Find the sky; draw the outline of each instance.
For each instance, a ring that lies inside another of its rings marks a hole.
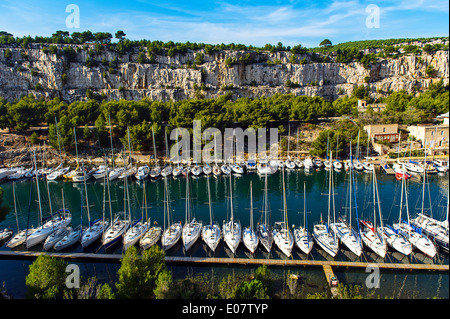
[[[323,39],[328,39],[335,44],[350,41],[378,39],[431,37],[438,36],[449,36],[449,0],[389,0],[375,1],[341,0],[332,1],[312,0],[301,1],[293,0],[238,0],[209,1],[167,0],[163,1],[151,0],[17,0],[0,0],[0,31],[6,31],[16,36],[49,36],[57,30],[80,32],[88,30],[95,32],[110,32],[113,36],[117,30],[123,30],[126,34],[126,38],[133,40],[142,39],[181,42],[193,42],[215,44],[239,43],[261,47],[267,43],[274,44],[281,42],[286,46],[301,45],[307,47],[317,47]],[[71,4],[76,5],[79,10],[79,28],[73,25],[75,11],[66,11],[66,7]],[[69,24],[65,23],[69,17]]]

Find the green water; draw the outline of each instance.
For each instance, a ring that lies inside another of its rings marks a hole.
[[[252,184],[254,215],[254,226],[262,217],[264,178],[254,173],[249,173],[239,177],[210,177],[211,196],[214,221],[222,225],[223,221],[229,219],[230,203],[229,198],[231,181],[235,219],[239,219],[243,228],[250,224],[250,184]],[[308,227],[311,232],[313,225],[319,221],[321,216],[326,221],[328,200],[328,173],[324,170],[307,173],[302,170],[294,170],[285,172],[286,198],[288,213],[288,225],[303,225],[303,207],[304,203],[303,186],[305,182]],[[48,215],[50,205],[49,194],[53,211],[65,206],[72,214],[72,225],[82,224],[87,225],[88,219],[86,208],[82,208],[81,201],[84,194],[84,184],[67,181],[48,182],[39,180],[41,199],[44,215]],[[141,218],[143,202],[143,182],[147,193],[148,207],[147,214],[152,221],[164,226],[164,186],[163,179],[141,182],[131,181],[128,185],[132,219]],[[23,180],[15,183],[20,228],[25,228],[27,224],[37,226],[38,211],[36,186],[34,180]],[[378,184],[384,223],[391,223],[398,220],[401,183],[391,176],[378,172]],[[448,176],[430,176],[427,189],[425,206],[429,214],[430,201],[433,216],[439,219],[445,219],[448,183]],[[189,179],[192,209],[197,220],[209,223],[207,180],[205,176]],[[357,210],[360,218],[372,218],[372,180],[370,172],[355,172]],[[186,181],[185,177],[171,178],[167,179],[170,195],[173,221],[185,221],[185,207]],[[282,220],[282,174],[277,173],[268,177],[269,216],[271,223]],[[109,205],[103,201],[105,188],[102,180],[97,181],[91,180],[87,184],[91,220],[102,217],[104,209],[107,220],[110,215]],[[448,298],[448,273],[444,274],[415,274],[408,277],[419,276],[419,286],[422,281],[432,288],[426,294],[427,298],[435,296],[437,290],[440,297]],[[336,216],[346,213],[348,193],[348,173],[338,171],[335,175]],[[413,177],[408,183],[409,207],[412,216],[420,210],[422,203],[422,180],[418,177]],[[0,185],[4,190],[4,204],[11,207],[10,212],[0,224],[1,228],[10,227],[16,230],[12,193],[12,182],[4,182]],[[124,210],[124,182],[120,180],[111,182],[110,191],[112,200],[111,207],[113,214]],[[187,255],[192,256],[212,256],[204,243],[200,239],[188,253],[184,252],[181,241],[166,253],[173,256]],[[19,266],[17,272],[11,269],[11,265],[24,265],[29,262],[0,260],[0,282],[8,277],[21,278],[25,270]],[[407,258],[390,251],[385,262],[432,262],[417,252]],[[315,246],[310,256],[303,255],[298,249],[294,248],[292,259],[331,259]],[[364,284],[365,272],[358,277],[358,272],[342,272],[339,276],[343,282]],[[253,258],[287,258],[274,245],[270,255],[259,248]],[[306,270],[305,276],[311,278],[311,286],[323,286],[324,280],[323,275],[314,275]],[[404,293],[414,288],[407,284],[409,279],[402,278],[395,281],[404,280],[404,288],[393,297],[418,297],[413,294],[409,295]],[[337,260],[359,260],[343,247],[335,258]],[[217,257],[232,256],[222,241],[213,255]],[[394,282],[394,278],[403,276],[396,273],[384,273],[385,287]],[[237,257],[252,258],[242,243],[236,252]],[[366,249],[360,261],[373,261],[376,257]],[[86,251],[104,253],[99,244],[94,244]],[[116,245],[107,253],[122,253],[121,245]],[[448,263],[448,255],[441,256],[433,262]],[[173,267],[175,273],[183,274],[186,269],[182,267]],[[69,251],[82,252],[81,246],[74,246]],[[11,285],[20,291],[24,288],[19,283]],[[382,295],[391,296],[392,288],[386,290]],[[94,275],[101,277],[103,271],[97,270]],[[216,272],[227,271],[216,266]],[[202,270],[197,268],[197,271],[211,271],[210,267]],[[33,250],[41,250],[42,246],[35,246]],[[0,249],[9,249],[3,245]],[[107,267],[103,265],[94,268]]]

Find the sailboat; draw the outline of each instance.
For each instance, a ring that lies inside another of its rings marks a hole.
[[[406,205],[407,220],[406,221],[401,218],[402,210],[400,210],[399,219],[398,223],[393,224],[393,229],[398,230],[401,235],[410,242],[413,247],[419,250],[430,258],[434,258],[437,252],[436,248],[432,241],[425,235],[422,234],[422,230],[413,226],[410,222],[409,210],[408,201],[408,196],[406,187],[406,183],[404,179],[402,179],[402,192],[405,188],[405,200]],[[424,176],[424,184],[426,179]]]
[[[197,240],[200,236],[202,229],[202,222],[195,221],[197,220],[193,217],[190,200],[189,176],[188,173],[186,180],[186,199],[185,220],[185,224],[182,229],[182,240],[184,247],[185,251],[187,252]]]
[[[161,176],[165,177],[168,176],[172,175],[173,169],[173,168],[169,161],[168,148],[167,132],[168,131],[164,130],[165,134],[165,144],[166,158],[166,163],[164,166],[161,171]]]
[[[298,228],[294,228],[294,237],[296,246],[300,249],[303,253],[308,254],[310,253],[313,247],[313,239],[309,232],[308,231],[307,214],[306,205],[306,184],[304,181],[304,220],[303,225]]]
[[[444,221],[440,221],[424,213],[423,210],[415,218],[411,220],[411,224],[417,228],[421,228],[422,232],[435,242],[439,248],[448,253],[449,251],[449,230],[448,226],[449,200],[449,195],[447,190],[447,202],[446,206],[447,210],[446,217]]]
[[[149,222],[147,218],[144,222],[144,207],[141,207],[141,217],[128,229],[123,238],[123,246],[125,250],[132,246],[136,244],[147,231],[149,226]],[[146,204],[146,192],[145,183],[143,183],[143,190],[144,206]]]
[[[250,226],[245,228],[243,232],[243,241],[246,248],[253,254],[254,254],[257,248],[259,243],[259,239],[257,234],[254,229],[253,224],[253,208],[252,187],[252,182],[250,182]]]
[[[49,199],[51,216],[48,218],[49,220],[37,228],[36,228],[34,232],[29,235],[26,240],[26,247],[29,248],[38,244],[46,240],[47,237],[60,228],[66,227],[71,221],[71,215],[69,211],[65,209],[62,211],[63,215],[60,214],[61,210],[60,210],[55,214],[52,213],[51,201],[49,195]],[[35,174],[36,180],[36,185],[38,198],[39,216],[39,221],[41,224],[44,220],[42,217],[42,207],[41,202],[39,185],[38,178],[37,174]],[[35,167],[36,165],[36,160],[34,155]],[[47,191],[48,189],[48,180],[47,182]]]
[[[410,242],[406,240],[402,233],[401,234],[397,226],[396,229],[390,225],[388,225],[382,228],[384,237],[386,240],[388,245],[399,252],[405,255],[411,254],[412,250],[412,246]],[[405,179],[402,179],[401,192],[400,209],[399,218],[401,222],[401,213],[403,209],[403,195]]]
[[[359,257],[362,252],[362,245],[361,240],[359,234],[359,223],[358,226],[358,233],[352,226],[352,207],[353,183],[353,170],[354,169],[350,168],[349,185],[349,196],[348,200],[349,208],[349,217],[348,222],[344,216],[340,217],[338,222],[334,222],[329,225],[335,234],[336,234],[340,241],[342,243],[356,255]],[[356,194],[355,197],[355,207],[356,219],[358,222],[358,213],[356,199]],[[352,160],[352,156],[350,152],[350,160]],[[351,142],[350,147],[351,149]]]
[[[164,221],[164,231],[161,237],[161,244],[164,251],[166,251],[173,247],[179,240],[181,238],[182,228],[182,223],[178,222],[172,223],[172,214],[170,204],[170,196],[167,183],[167,176],[164,176],[164,216],[165,214]],[[167,218],[167,225],[166,222],[166,216]]]
[[[129,197],[128,186],[128,180],[126,177],[124,180],[124,208],[123,212],[117,213],[113,221],[112,212],[110,208],[110,213],[111,223],[108,229],[103,233],[102,238],[102,243],[105,248],[109,248],[110,247],[121,240],[124,234],[128,229],[130,225],[130,216],[131,210]],[[109,186],[109,182],[107,183],[108,189],[108,196],[110,196]],[[124,217],[121,220],[121,215]],[[111,200],[109,204],[111,206]]]
[[[82,231],[83,231],[82,226],[82,213],[80,213],[80,217],[81,221],[79,225],[75,228],[69,227],[67,227],[67,231],[65,235],[61,240],[57,241],[54,245],[54,250],[59,251],[65,249],[74,245],[78,243],[81,239]],[[83,199],[82,197],[81,204],[83,204]]]
[[[370,171],[374,171],[374,165],[372,163],[368,162],[369,153],[370,137],[368,134],[367,147],[366,159],[362,164],[365,170]]]
[[[149,175],[151,178],[155,178],[159,177],[161,173],[161,169],[158,162],[156,147],[155,140],[153,125],[152,126],[152,138],[154,154],[155,165],[154,167],[150,169]]]
[[[74,178],[72,177],[81,173],[81,169],[79,165],[78,154],[77,141],[76,134],[76,130],[74,126],[73,128],[73,132],[75,144],[76,156],[76,162],[77,164],[76,168],[63,175],[64,178],[69,179],[71,179]]]
[[[81,223],[74,230],[71,226],[67,227],[67,229],[66,233],[63,238],[57,241],[53,246],[56,251],[60,251],[61,250],[69,247],[79,242],[81,238],[82,232],[82,212],[80,215]],[[81,204],[83,201],[82,199]]]
[[[135,178],[140,181],[145,179],[149,175],[150,169],[148,165],[144,165],[139,167],[135,175]]]
[[[227,245],[231,250],[233,254],[237,251],[236,250],[240,243],[241,239],[241,226],[239,221],[234,221],[234,215],[233,200],[232,189],[231,174],[229,174],[230,192],[230,211],[231,217],[229,221],[223,221],[223,228],[224,240]]]
[[[337,159],[338,155],[339,143],[339,135],[337,135],[336,150],[336,160],[333,162],[332,160],[332,164],[335,170],[339,171],[343,168],[343,164]]]
[[[150,227],[140,239],[139,242],[140,247],[145,250],[149,248],[155,244],[160,239],[162,232],[162,231],[161,227],[157,226],[157,223],[155,222],[154,226]],[[150,226],[150,220],[148,217],[148,213],[147,198],[145,190],[144,191],[144,206],[146,213],[146,219],[149,226]],[[145,188],[145,183],[144,185],[144,190]]]
[[[291,256],[292,249],[294,245],[294,237],[291,230],[289,229],[288,224],[287,206],[286,197],[286,193],[284,177],[284,169],[282,169],[283,203],[283,222],[276,222],[274,227],[273,234],[274,242],[283,253],[287,256]]]
[[[288,138],[287,155],[287,159],[285,160],[285,164],[286,168],[290,169],[294,169],[296,166],[295,162],[292,159],[291,161],[290,152],[290,123],[289,121],[288,130]]]
[[[64,238],[67,234],[70,228],[71,227],[61,227],[54,232],[49,236],[48,236],[44,242],[43,246],[44,250],[49,250],[54,247],[55,244]],[[62,194],[63,206],[63,210],[65,210],[63,189],[61,189]]]
[[[135,165],[133,165],[132,150],[132,145],[130,139],[130,134],[129,127],[127,127],[128,145],[128,155],[129,163],[128,165],[123,172],[119,175],[119,179],[122,179],[131,177],[136,175],[137,171],[137,169]],[[125,167],[125,162],[124,165]]]
[[[265,175],[264,201],[263,218],[264,218],[261,223],[258,223],[257,230],[258,237],[260,242],[267,252],[270,252],[273,242],[273,235],[272,228],[269,224],[268,217],[268,181],[267,172]]]
[[[17,208],[15,190],[15,182],[13,182],[13,196],[14,208],[16,220],[17,228],[17,232],[9,241],[6,245],[6,246],[10,248],[14,248],[24,243],[26,239],[28,234],[31,234],[34,230],[35,229],[30,229],[20,230],[19,226]]]
[[[109,176],[108,180],[111,181],[112,181],[120,176],[125,169],[125,167],[115,167],[114,152],[113,142],[112,133],[112,125],[110,117],[110,114],[108,114],[109,124],[110,130],[110,134],[111,154],[112,168],[109,172]]]
[[[373,171],[372,181],[373,187],[373,223],[368,220],[359,220],[361,227],[362,225],[361,234],[361,238],[364,245],[365,245],[382,258],[386,258],[385,257],[387,250],[387,244],[385,239],[383,235],[383,221],[377,183],[376,173]],[[377,208],[380,222],[380,227],[377,227]]]
[[[105,205],[103,205],[103,217],[93,221],[91,221],[89,203],[86,181],[84,181],[85,195],[86,201],[86,205],[88,220],[88,224],[89,224],[88,228],[83,230],[81,238],[81,245],[83,248],[87,247],[92,244],[96,241],[100,239],[105,231],[109,227],[109,222],[105,218]],[[104,182],[104,194],[103,203],[105,203],[105,187],[109,188],[108,189],[109,199],[109,208],[111,211],[111,204],[109,186],[109,179],[107,173],[108,169],[105,158],[105,174],[103,174]]]
[[[220,226],[216,223],[214,221],[213,217],[211,201],[210,185],[209,176],[207,179],[208,197],[208,199],[210,219],[210,223],[207,225],[203,226],[202,233],[201,235],[203,240],[212,251],[214,252],[217,246],[220,241],[221,235],[221,231]]]
[[[333,213],[333,223],[335,220],[335,210],[334,189],[333,172],[332,168],[329,172],[329,183],[328,206],[328,216],[326,225],[323,223],[322,216],[320,219],[320,223],[315,225],[313,229],[313,237],[320,247],[331,256],[334,257],[337,255],[339,247],[338,242],[336,235],[328,226],[330,224],[331,214],[331,210]],[[332,153],[331,155],[331,161],[332,159]]]
[[[210,163],[206,163],[203,167],[203,173],[206,175],[210,175],[212,173],[212,169],[210,165],[208,164]]]
[[[356,156],[357,157],[355,162],[353,162],[353,168],[358,171],[360,171],[364,170],[364,166],[361,163],[359,159],[360,157],[360,130],[358,130],[358,138]]]

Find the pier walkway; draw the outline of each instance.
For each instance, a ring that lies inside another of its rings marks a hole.
[[[412,271],[416,270],[429,271],[434,271],[449,272],[449,265],[409,263],[374,263],[364,262],[342,261],[311,260],[279,259],[262,259],[240,258],[226,258],[204,257],[172,256],[165,256],[166,263],[171,264],[209,265],[229,265],[233,264],[238,265],[247,265],[288,266],[302,266],[306,267],[311,266],[322,267],[327,266],[337,268],[355,268],[378,267],[381,269]],[[74,253],[68,252],[51,252],[29,251],[0,251],[0,259],[34,259],[43,254],[59,258],[77,260],[96,262],[120,262],[123,256],[119,254]]]
[[[336,297],[337,291],[336,285],[332,285],[331,278],[335,278],[333,268],[354,268],[365,269],[368,267],[376,267],[383,269],[406,271],[428,271],[449,272],[449,265],[432,264],[386,263],[353,262],[351,261],[332,261],[320,260],[268,259],[232,258],[198,257],[176,256],[165,256],[166,264],[193,265],[201,266],[214,265],[250,265],[285,266],[322,267],[332,295]],[[49,252],[27,251],[0,251],[0,259],[34,259],[43,254],[58,258],[95,262],[108,262],[119,263],[123,256],[119,254],[72,253],[67,252]]]

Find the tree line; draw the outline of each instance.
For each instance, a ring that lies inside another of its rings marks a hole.
[[[176,279],[166,265],[164,252],[156,245],[140,254],[136,247],[130,247],[123,256],[117,273],[110,282],[99,283],[96,277],[80,278],[79,288],[68,288],[66,284],[69,274],[66,270],[67,264],[64,260],[42,254],[29,266],[25,282],[27,288],[25,297],[31,299],[287,299],[292,298],[323,299],[330,298],[325,287],[316,289],[315,293],[309,293],[302,288],[302,278],[295,279],[288,273],[285,278],[277,279],[266,265],[257,268],[252,274],[240,275],[231,274],[225,275],[221,278],[201,274],[184,278]],[[357,285],[339,285],[337,299],[350,299],[375,298],[375,291],[369,291]],[[277,286],[276,280],[281,280],[286,283],[286,287],[280,290]],[[3,296],[8,294],[5,288],[3,292]]]
[[[128,138],[127,131],[129,129],[131,141],[136,151],[148,151],[152,150],[152,131],[154,132],[157,145],[164,145],[164,127],[168,132],[177,127],[187,128],[192,133],[193,120],[201,120],[203,130],[209,127],[215,127],[222,131],[227,127],[239,126],[243,128],[259,128],[280,127],[279,131],[284,132],[283,124],[289,121],[298,121],[302,123],[317,123],[321,117],[348,116],[358,120],[361,125],[383,123],[415,124],[432,121],[435,116],[447,112],[449,107],[449,85],[444,86],[442,80],[429,86],[428,90],[417,95],[413,91],[410,95],[404,91],[393,92],[386,97],[376,101],[370,98],[371,88],[366,85],[355,86],[351,96],[341,97],[331,102],[322,97],[298,96],[278,93],[272,96],[252,99],[243,97],[232,101],[233,91],[228,91],[218,98],[204,99],[191,99],[163,102],[144,98],[139,101],[119,100],[106,101],[103,97],[94,95],[86,101],[65,102],[57,98],[47,101],[42,98],[37,99],[31,94],[11,103],[0,97],[0,128],[24,132],[32,126],[47,124],[49,128],[48,142],[55,148],[59,147],[57,133],[59,133],[64,151],[74,150],[74,142],[73,127],[77,128],[77,137],[96,142],[103,148],[109,148],[109,123],[116,139],[121,139],[126,147]],[[369,107],[365,113],[359,113],[357,109],[358,99],[364,99],[370,102],[387,103],[383,112],[375,112]]]

